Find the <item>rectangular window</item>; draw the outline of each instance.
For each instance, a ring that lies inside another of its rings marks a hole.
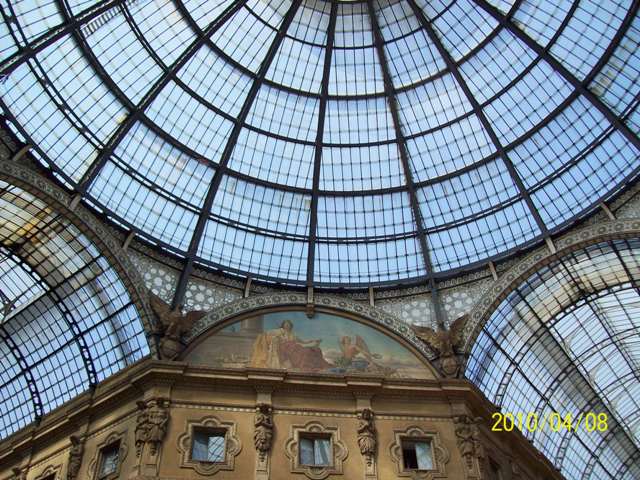
[[[195,429],[193,435],[191,455],[192,460],[204,462],[220,463],[225,461],[225,436],[226,432],[222,431],[201,430]]]
[[[329,466],[333,465],[333,456],[330,436],[300,436],[299,441],[299,460],[301,465],[316,466]]]
[[[430,470],[434,469],[433,464],[433,460],[431,446],[431,442],[427,440],[402,440],[402,446],[403,464],[404,470]]]
[[[98,477],[100,480],[109,478],[117,473],[118,469],[119,458],[120,442],[118,441],[105,446],[101,451],[99,472]]]

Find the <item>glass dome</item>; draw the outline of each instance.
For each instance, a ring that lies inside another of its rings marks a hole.
[[[344,2],[340,1],[240,1],[208,2],[197,0],[25,0],[3,4],[0,48],[3,114],[16,134],[33,147],[33,154],[98,211],[157,247],[205,267],[291,285],[356,286],[408,283],[443,277],[478,266],[544,240],[594,209],[639,173],[640,117],[638,113],[640,30],[636,3],[625,1],[501,1],[473,0]]]

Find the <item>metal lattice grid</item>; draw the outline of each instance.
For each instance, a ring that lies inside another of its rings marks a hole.
[[[350,2],[310,0],[290,2],[243,1],[125,0],[89,2],[56,1],[2,3],[2,110],[15,133],[34,146],[34,154],[62,180],[110,218],[160,248],[185,259],[174,304],[180,304],[194,264],[262,280],[321,287],[358,287],[428,281],[435,293],[435,280],[507,255],[547,238],[587,214],[638,175],[640,150],[638,108],[640,85],[638,2],[457,0],[449,2],[391,1]]]
[[[565,430],[557,432],[549,428],[522,432],[570,479],[631,479],[640,476],[640,239],[605,242],[585,248],[553,262],[529,277],[502,301],[483,328],[473,347],[465,373],[502,412],[537,414],[541,422],[556,411],[564,418],[568,413],[577,419],[581,413],[607,413],[610,427],[604,432],[589,432],[584,427],[572,432]]]
[[[33,195],[16,186],[0,181],[0,290],[3,294],[4,309],[0,318],[0,407],[0,439],[5,437],[32,422],[121,369],[150,353],[140,316],[117,272],[101,254],[93,243],[70,222]]]

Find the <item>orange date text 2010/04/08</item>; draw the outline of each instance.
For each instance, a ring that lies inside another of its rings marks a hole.
[[[544,431],[558,432],[563,431],[575,431],[582,429],[588,432],[604,432],[608,430],[608,416],[606,413],[584,412],[576,414],[569,413],[549,412],[542,414],[531,412],[503,413],[497,412],[491,415],[493,423],[491,429],[496,432],[509,431],[516,429],[529,432]]]

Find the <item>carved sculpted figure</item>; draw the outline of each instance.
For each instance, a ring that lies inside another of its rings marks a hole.
[[[265,404],[259,404],[256,408],[256,412],[254,420],[254,444],[260,458],[261,463],[264,460],[272,445],[273,433],[273,429],[272,406]]]
[[[414,331],[419,338],[433,349],[439,355],[441,364],[442,370],[446,377],[452,378],[457,376],[459,372],[460,366],[455,352],[456,348],[463,340],[462,335],[463,329],[468,317],[466,314],[454,321],[447,330],[441,330],[435,331],[429,327],[413,326]]]
[[[478,460],[478,468],[481,468],[484,452],[479,437],[479,430],[477,426],[477,421],[466,415],[462,415],[454,419],[456,425],[455,429],[455,433],[459,450],[465,462],[468,471],[473,471],[474,458]]]
[[[367,407],[358,413],[357,442],[362,455],[366,458],[367,465],[371,465],[375,456],[377,444],[376,433],[376,429],[374,423],[374,414],[372,410]]]
[[[206,312],[200,311],[193,311],[182,314],[179,308],[173,309],[156,295],[150,293],[150,305],[157,317],[160,325],[156,333],[162,336],[160,343],[160,352],[163,358],[168,359],[173,359],[182,351],[183,347],[181,340],[183,335],[191,330],[194,323],[206,315]]]
[[[161,398],[156,399],[151,399],[146,402],[142,401],[137,402],[140,411],[136,421],[135,437],[136,455],[140,456],[145,444],[150,444],[150,453],[155,456],[166,434],[169,419],[168,400]]]
[[[84,449],[84,438],[73,435],[70,438],[71,446],[68,457],[67,480],[76,480],[81,466]]]

